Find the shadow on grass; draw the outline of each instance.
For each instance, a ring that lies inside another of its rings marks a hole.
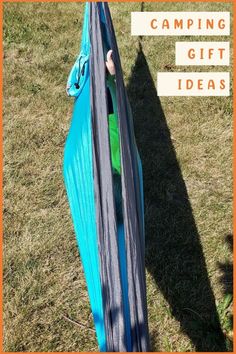
[[[233,351],[233,340],[232,336],[233,332],[233,315],[232,311],[233,291],[233,266],[232,262],[222,263],[218,262],[218,266],[221,272],[220,282],[223,287],[224,296],[224,300],[218,306],[218,311],[220,314],[222,321],[222,325],[226,334],[227,342],[227,346],[229,351]],[[225,241],[228,247],[233,255],[233,234],[229,234],[225,236]]]
[[[220,263],[218,265],[220,269],[222,272],[222,276],[220,280],[220,281],[223,286],[224,291],[225,295],[230,294],[232,295],[233,293],[233,264],[229,262],[224,264]],[[232,234],[228,234],[225,238],[225,241],[228,247],[233,254],[233,236]]]
[[[127,89],[133,113],[136,138],[143,165],[145,201],[146,253],[146,267],[155,280],[158,287],[170,305],[172,315],[181,323],[181,329],[191,340],[197,351],[226,351],[225,339],[221,329],[214,298],[209,280],[201,244],[184,180],[179,166],[169,130],[145,56],[140,45],[135,64],[133,68]]]

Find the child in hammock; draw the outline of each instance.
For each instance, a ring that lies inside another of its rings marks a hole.
[[[112,59],[112,50],[109,50],[107,53],[106,67],[108,72],[107,77],[107,94],[108,112],[108,116],[109,134],[110,140],[111,158],[113,174],[113,180],[116,210],[117,219],[118,223],[122,221],[122,210],[121,179],[121,173],[120,150],[119,133],[117,111],[116,103],[115,78],[115,67],[114,63]]]

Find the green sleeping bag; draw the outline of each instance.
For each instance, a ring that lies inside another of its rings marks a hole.
[[[110,143],[111,153],[112,167],[115,172],[119,174],[121,173],[120,151],[119,137],[119,133],[118,122],[117,117],[115,113],[109,115],[109,129]]]

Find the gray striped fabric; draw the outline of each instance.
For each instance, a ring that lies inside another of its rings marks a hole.
[[[142,198],[140,188],[140,176],[138,156],[133,127],[132,115],[124,84],[121,65],[111,17],[107,3],[90,3],[90,39],[91,45],[90,68],[90,79],[91,109],[92,115],[94,180],[97,226],[99,249],[101,278],[105,323],[107,346],[107,351],[128,352],[128,340],[127,336],[131,336],[132,351],[149,351],[149,346],[144,257],[144,234]],[[113,58],[116,69],[116,83],[117,105],[120,135],[122,195],[122,203],[126,248],[128,288],[128,293],[130,313],[131,333],[126,333],[124,305],[122,301],[122,290],[119,257],[112,173],[108,128],[108,115],[106,93],[106,72],[104,52],[104,41],[108,42],[110,47],[113,51]]]

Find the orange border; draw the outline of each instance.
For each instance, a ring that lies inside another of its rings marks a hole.
[[[146,0],[143,2],[217,2],[228,3],[232,3],[235,1],[231,0],[225,0],[221,1],[217,0]],[[64,2],[86,2],[86,1],[80,0],[37,0],[2,0],[3,3],[8,2],[18,3],[21,2]],[[134,0],[119,0],[115,1],[111,0],[106,1],[109,2],[142,2],[142,0],[132,1]],[[96,1],[91,0],[87,0],[90,2],[98,2],[101,0],[94,0]]]
[[[2,123],[2,119],[0,119],[0,185],[0,211],[1,215],[0,228],[0,236],[1,234],[0,241],[0,352],[4,351],[3,350],[3,240],[2,242],[3,234],[3,217],[2,219],[3,211],[3,155],[3,143],[2,139],[3,135]],[[1,52],[0,59],[0,64],[1,68],[0,73],[0,108],[1,116],[2,118],[3,106],[3,6],[1,2],[0,7],[0,54]]]
[[[233,136],[233,245],[234,243],[234,238],[236,222],[235,214],[236,206],[236,202],[235,193],[236,189],[235,176],[235,166],[236,160],[235,158],[236,154],[235,133],[235,125],[236,119],[235,121],[236,113],[235,115],[236,107],[236,97],[235,99],[236,82],[234,78],[233,83]],[[236,64],[235,60],[236,50],[236,25],[235,21],[236,7],[236,2],[233,2],[233,77],[235,76],[236,70]],[[236,273],[234,268],[235,266],[235,261],[234,246],[233,249],[233,331],[236,327],[235,311],[236,305],[234,301],[235,297],[236,281]],[[235,334],[233,340],[234,351],[236,351],[236,345]]]
[[[0,119],[0,185],[0,201],[1,199],[0,208],[1,215],[0,228],[0,233],[2,237],[0,239],[0,284],[2,285],[0,289],[0,353],[13,354],[22,353],[20,352],[3,352],[3,220],[2,216],[3,210],[3,142],[3,134],[2,119]],[[1,68],[0,75],[0,112],[2,118],[3,111],[3,3],[36,2],[84,2],[86,1],[74,0],[4,0],[0,0],[0,53],[2,53],[0,57],[0,64]],[[217,0],[144,0],[144,2],[207,2],[233,3],[233,61],[236,56],[236,18],[234,22],[234,16],[236,12],[236,1],[230,0],[225,0],[221,1]],[[235,168],[236,160],[235,128],[233,130],[233,197],[236,192]],[[233,125],[235,125],[236,100],[233,93]],[[233,266],[233,295],[235,294],[236,273]],[[58,354],[58,352],[34,352],[31,354],[47,354],[49,353]],[[116,0],[116,2],[142,2],[142,0],[133,1],[127,0]],[[233,215],[233,232],[235,232],[236,226],[236,219]],[[233,201],[233,213],[236,209],[236,199],[234,196]],[[233,77],[236,73],[236,69],[235,60],[233,63]],[[236,90],[236,78],[233,82],[233,92]],[[236,354],[236,341],[234,336],[233,344],[234,346],[234,351]],[[236,320],[234,315],[233,328],[236,328]],[[79,352],[63,352],[61,353],[75,354]],[[233,305],[233,312],[235,313],[236,304]],[[171,352],[161,352],[165,354],[171,354]],[[234,266],[234,255],[233,253],[233,264]],[[185,354],[182,352],[178,352],[178,354]],[[22,352],[23,353],[31,353],[29,352]],[[86,352],[92,354],[93,352]],[[115,2],[113,1],[108,1],[109,2]]]

